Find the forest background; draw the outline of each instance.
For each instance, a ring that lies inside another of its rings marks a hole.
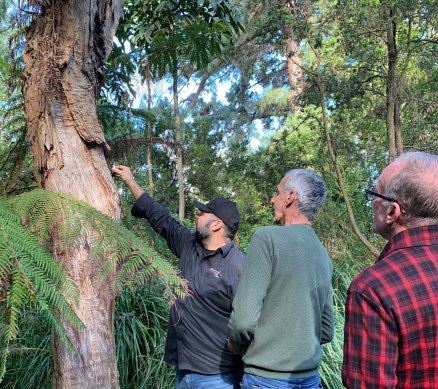
[[[81,387],[171,388],[174,384],[174,371],[162,361],[169,300],[168,286],[181,287],[166,264],[177,262],[163,242],[144,221],[135,220],[129,215],[133,199],[119,183],[115,187],[107,167],[116,163],[131,166],[140,184],[188,227],[193,226],[193,199],[205,201],[220,195],[238,202],[242,217],[237,241],[244,252],[255,229],[273,223],[269,200],[285,172],[292,168],[311,168],[321,175],[328,185],[328,199],[313,224],[334,262],[336,333],[333,343],[325,346],[321,374],[324,388],[341,388],[340,369],[342,361],[344,303],[346,291],[354,275],[373,262],[385,242],[370,231],[372,212],[364,197],[364,188],[371,188],[381,169],[403,151],[420,150],[438,154],[438,4],[431,0],[224,1],[220,0],[124,1],[120,24],[121,1],[75,1],[1,1],[0,94],[0,177],[2,232],[0,240],[0,301],[2,316],[0,328],[2,388],[69,387],[77,378],[77,363],[94,365],[99,376],[98,356],[81,350],[82,335],[89,326],[83,303],[84,284],[74,258],[81,249],[93,258],[86,279],[95,290],[109,335],[101,354],[114,355],[117,366],[107,384],[88,383]],[[144,249],[145,257],[124,263],[124,254],[110,261],[107,246],[96,254],[90,248],[102,223],[111,223],[75,199],[82,200],[122,223],[126,230],[107,224],[104,231],[125,250],[127,242],[134,247],[127,258]],[[68,149],[76,150],[76,142],[66,128],[71,128],[93,156],[68,154]],[[81,24],[90,25],[90,55],[75,46],[85,35]],[[34,266],[25,261],[41,248],[48,257]],[[66,228],[56,216],[73,205],[75,210],[62,219],[70,221]],[[105,182],[105,191],[95,194],[96,182]],[[94,284],[111,279],[111,290]],[[63,153],[63,164],[53,163],[52,157]],[[74,71],[90,61],[92,70]],[[83,228],[83,219],[99,221]],[[67,156],[72,161],[77,173],[70,171]],[[37,187],[59,193],[62,199],[42,190]],[[94,18],[82,10],[95,8]],[[50,286],[43,283],[62,273]],[[82,234],[78,240],[67,240],[67,236]],[[90,170],[104,172],[95,179]],[[79,99],[73,88],[82,87]],[[83,185],[81,193],[71,189]]]

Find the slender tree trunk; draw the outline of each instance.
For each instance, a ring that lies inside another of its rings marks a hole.
[[[186,114],[192,110],[195,106],[199,98],[199,97],[203,91],[207,82],[209,78],[212,74],[214,70],[210,70],[205,73],[192,99],[191,100],[186,112]]]
[[[176,163],[178,183],[179,203],[179,219],[183,220],[185,215],[185,201],[183,179],[183,164],[182,155],[181,132],[181,122],[179,109],[178,86],[178,79],[177,64],[175,60],[172,73],[173,79],[173,90],[174,112],[175,135],[176,149]]]
[[[152,125],[150,117],[151,111],[152,100],[151,87],[151,72],[149,60],[149,57],[146,57],[146,69],[145,67],[148,98],[147,109],[148,114],[147,123],[147,136],[152,139]],[[152,168],[152,144],[148,142],[147,149],[147,164],[148,168],[149,190],[149,195],[153,197],[154,193],[154,184]]]
[[[300,55],[299,43],[293,35],[292,29],[290,25],[286,25],[284,29],[286,36],[286,48],[285,46],[287,61],[287,67],[289,83],[291,91],[290,96],[290,109],[292,113],[298,113],[301,111],[301,107],[298,101],[299,96],[301,95],[304,89],[304,72]],[[302,8],[297,9],[295,2],[288,0],[285,1],[285,6],[293,16],[301,16],[308,13],[306,4],[302,4]]]
[[[39,184],[43,188],[71,195],[89,203],[104,213],[116,219],[120,217],[120,200],[110,172],[105,154],[107,147],[96,112],[96,98],[103,79],[103,65],[112,47],[112,42],[122,9],[122,0],[48,0],[43,2],[40,15],[36,15],[28,31],[24,58],[25,64],[23,93],[25,101],[24,106],[33,158],[33,164]],[[53,240],[53,254],[70,272],[79,288],[79,304],[76,311],[86,328],[82,331],[75,330],[63,319],[63,328],[70,337],[77,352],[71,352],[57,335],[53,336],[53,388],[82,388],[86,389],[119,388],[116,362],[113,319],[114,309],[114,299],[107,285],[97,287],[94,277],[99,270],[99,265],[89,257],[86,244],[61,251],[54,235]]]
[[[398,156],[402,154],[403,152],[403,143],[401,131],[401,99],[400,92],[398,92],[396,97],[394,107],[394,133],[395,139],[396,155]]]
[[[397,59],[396,36],[396,25],[392,17],[392,11],[387,2],[383,0],[382,3],[385,27],[386,31],[386,42],[388,54],[388,69],[386,91],[386,106],[387,110],[386,115],[386,121],[388,145],[389,157],[389,162],[391,162],[397,157],[396,136],[396,122],[399,126],[400,121],[399,118],[400,113],[399,106],[396,102],[398,94],[397,89]]]
[[[329,152],[336,174],[340,190],[342,194],[347,211],[354,233],[373,255],[377,257],[380,253],[364,235],[362,234],[357,225],[345,186],[341,170],[337,162],[337,158],[332,143],[330,133],[328,117],[326,110],[326,101],[324,84],[321,75],[321,61],[320,54],[312,48],[317,60],[316,83],[319,92],[321,111],[322,109],[323,127]]]
[[[402,93],[404,86],[409,66],[412,59],[413,50],[412,45],[412,20],[410,17],[408,20],[408,30],[406,36],[406,45],[407,51],[404,64],[399,77],[398,84],[398,92],[396,97],[395,112],[395,141],[396,145],[397,155],[401,155],[404,151],[403,142],[401,131],[401,111]]]

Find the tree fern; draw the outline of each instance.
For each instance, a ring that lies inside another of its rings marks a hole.
[[[87,248],[90,260],[95,261],[97,270],[94,281],[99,285],[110,283],[112,291],[115,295],[120,293],[125,285],[133,286],[153,280],[157,278],[162,280],[167,296],[181,297],[187,294],[186,282],[179,277],[174,267],[163,259],[156,251],[142,242],[136,235],[86,203],[74,199],[68,196],[44,190],[37,190],[9,199],[9,204],[21,217],[26,227],[37,235],[39,241],[48,244],[55,234],[58,246],[56,250],[61,251],[71,246]]]
[[[0,295],[5,308],[3,313],[5,326],[1,330],[1,339],[3,349],[0,359],[0,379],[4,375],[9,346],[16,337],[19,329],[17,319],[24,306],[30,302],[37,305],[58,334],[72,347],[71,343],[62,329],[60,317],[64,317],[70,321],[73,326],[79,329],[84,327],[72,309],[72,305],[77,302],[78,292],[77,288],[65,269],[55,260],[48,250],[55,255],[71,247],[80,247],[87,250],[91,261],[95,262],[96,273],[93,278],[97,286],[109,283],[114,294],[119,294],[125,286],[135,287],[139,284],[158,279],[164,290],[164,296],[171,301],[187,294],[186,282],[178,276],[175,268],[128,230],[87,204],[64,195],[43,190],[36,190],[0,202]]]
[[[20,217],[13,212],[6,206],[5,201],[0,201],[0,300],[3,318],[0,333],[0,342],[2,349],[0,359],[0,380],[5,375],[6,362],[10,344],[16,337],[19,330],[18,317],[25,304],[32,303],[39,307],[47,316],[60,336],[72,347],[70,342],[61,329],[59,318],[61,314],[71,322],[76,328],[83,328],[82,323],[75,314],[71,307],[77,295],[76,287],[65,271],[54,259],[51,255],[37,240],[32,234],[21,225]],[[63,292],[66,289],[70,291],[67,298]]]

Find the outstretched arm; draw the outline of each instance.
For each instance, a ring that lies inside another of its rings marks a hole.
[[[135,180],[130,168],[122,165],[114,165],[112,168],[112,172],[118,177],[122,180],[125,185],[131,192],[135,198],[136,199],[138,199],[144,192],[144,191],[138,184]]]
[[[132,216],[144,218],[148,221],[155,231],[165,238],[170,249],[176,256],[180,257],[183,250],[186,245],[191,245],[192,236],[191,231],[183,226],[169,215],[168,210],[149,196],[138,184],[135,180],[131,171],[128,167],[122,165],[112,166],[112,172],[121,179],[126,186],[132,193],[136,200],[131,212]]]

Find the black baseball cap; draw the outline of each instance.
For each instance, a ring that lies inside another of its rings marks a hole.
[[[219,198],[215,198],[206,204],[204,204],[196,200],[193,201],[194,206],[203,212],[209,213],[213,214],[219,218],[235,233],[238,229],[240,217],[240,214],[236,203],[225,198],[217,197]]]

